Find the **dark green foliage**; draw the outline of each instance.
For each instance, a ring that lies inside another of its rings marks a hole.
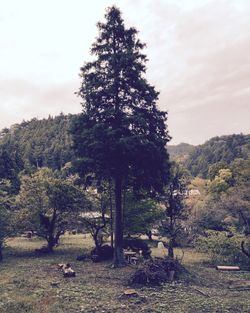
[[[5,240],[9,237],[14,234],[14,221],[12,208],[13,206],[13,198],[11,195],[11,186],[10,181],[2,179],[0,179],[0,261],[2,261],[2,250]]]
[[[91,260],[94,262],[98,262],[107,260],[112,259],[114,253],[114,249],[110,246],[108,245],[104,245],[100,247],[95,247],[91,252]]]
[[[149,198],[144,196],[143,198],[137,197],[132,193],[128,192],[124,197],[124,232],[131,235],[136,234],[141,234],[143,235],[148,233],[155,225],[159,224],[160,220],[164,217],[164,211],[155,200]]]
[[[21,186],[17,201],[19,209],[19,228],[25,230],[35,230],[37,235],[47,240],[47,251],[52,252],[53,248],[58,242],[61,235],[67,230],[72,229],[75,225],[79,214],[79,210],[83,208],[85,201],[85,197],[83,191],[77,187],[69,180],[62,179],[55,174],[51,169],[46,168],[42,168],[30,176],[23,176],[21,180]]]
[[[190,171],[193,176],[200,176],[206,178],[209,176],[214,175],[212,170],[209,171],[210,166],[219,163],[218,167],[223,168],[225,164],[228,165],[232,162],[237,158],[247,159],[250,153],[250,135],[236,134],[228,136],[216,137],[211,139],[202,145],[196,146],[191,152],[189,157],[186,162],[186,166]]]
[[[107,10],[105,23],[98,23],[99,35],[91,50],[91,54],[95,57],[94,61],[86,63],[81,69],[82,84],[78,94],[83,100],[83,113],[75,119],[72,125],[72,132],[75,150],[79,159],[78,168],[81,173],[93,172],[100,179],[113,179],[115,192],[116,222],[115,258],[117,262],[122,259],[122,234],[123,230],[122,219],[122,191],[125,187],[130,186],[137,190],[145,189],[149,191],[156,190],[161,190],[166,179],[168,155],[165,148],[169,138],[166,129],[166,113],[157,110],[156,102],[158,98],[158,92],[147,81],[144,76],[146,69],[146,56],[141,52],[145,45],[141,43],[137,37],[137,31],[133,28],[126,29],[119,10],[114,6]]]
[[[167,157],[165,146],[168,140],[165,123],[167,114],[156,109],[156,102],[158,95],[153,86],[149,85],[144,77],[146,56],[140,52],[144,45],[136,38],[137,32],[134,28],[125,29],[119,10],[112,6],[106,15],[107,24],[98,24],[100,33],[96,42],[92,47],[91,52],[97,59],[84,65],[81,69],[82,85],[79,94],[84,100],[82,116],[76,117],[72,126],[74,145],[78,155],[83,158],[85,170],[92,170],[100,176],[105,177],[128,177],[129,173],[136,181],[138,185],[160,187],[164,178],[164,164],[166,164]]]
[[[74,116],[61,114],[61,115],[54,118],[43,119],[41,120],[33,119],[29,122],[25,122],[12,126],[9,130],[5,129],[0,133],[0,177],[9,179],[15,182],[18,173],[22,170],[25,170],[28,174],[40,167],[46,166],[52,168],[53,170],[60,169],[68,162],[72,160],[74,154],[71,148],[72,143],[68,131],[69,125],[73,117]]]
[[[240,264],[245,265],[249,265],[249,258],[240,250],[241,243],[245,236],[239,234],[231,235],[227,232],[223,231],[220,232],[211,230],[206,232],[206,236],[199,236],[195,243],[196,248],[200,251],[210,254],[213,262],[217,264],[223,264],[236,265]]]
[[[209,199],[205,199],[199,211],[198,209],[193,219],[193,227],[196,231],[196,234],[200,233],[204,233],[204,231],[209,229],[210,230],[220,231],[227,230],[228,226],[232,226],[226,222],[228,219],[228,222],[234,221],[234,219],[229,219],[227,218],[231,215],[225,207],[225,203],[222,201],[216,200],[213,198],[207,198]],[[234,212],[234,215],[237,215],[237,212]]]
[[[5,140],[1,145],[1,138],[0,141],[0,179],[6,179],[10,181],[11,183],[11,192],[15,194],[18,190],[20,185],[18,175],[19,171],[23,169],[23,163],[18,149],[15,143],[13,143],[9,140],[7,139],[8,135],[7,134]]]

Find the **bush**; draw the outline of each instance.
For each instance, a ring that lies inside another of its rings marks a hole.
[[[107,245],[103,245],[103,246],[96,248],[94,248],[91,252],[91,260],[94,262],[98,262],[107,260],[112,259],[114,251],[114,250],[111,246]]]
[[[242,253],[241,248],[241,243],[243,239],[244,241],[244,236],[238,233],[234,234],[227,232],[223,231],[221,232],[215,231],[209,230],[211,231],[207,231],[205,236],[200,236],[196,239],[195,246],[198,251],[209,253],[212,259],[212,263],[230,264],[234,264],[249,265],[249,259]]]
[[[181,230],[177,235],[175,242],[175,247],[180,247],[182,248],[189,247],[193,246],[194,234],[190,232],[192,231],[187,231]]]

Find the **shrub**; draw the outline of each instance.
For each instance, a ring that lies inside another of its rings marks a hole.
[[[175,246],[177,247],[186,248],[184,247],[189,247],[193,246],[194,235],[191,231],[185,230],[181,230],[177,235],[175,242]]]
[[[223,232],[209,230],[211,231],[207,231],[205,236],[200,236],[196,239],[195,246],[199,251],[209,253],[212,259],[212,263],[234,264],[249,265],[249,259],[242,253],[241,248],[241,243],[243,239],[244,241],[244,236],[238,233],[234,234],[228,232],[222,231]]]
[[[91,260],[94,262],[98,262],[107,260],[112,259],[114,251],[114,250],[111,246],[107,245],[102,245],[104,246],[94,248],[91,252]]]

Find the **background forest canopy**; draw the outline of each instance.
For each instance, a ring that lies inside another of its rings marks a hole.
[[[30,121],[25,121],[19,124],[14,125],[8,129],[6,128],[0,132],[0,177],[13,181],[21,171],[30,173],[41,167],[48,167],[54,170],[59,170],[63,168],[66,163],[70,162],[75,158],[72,146],[72,140],[69,132],[69,128],[75,115],[62,115],[39,120],[35,118]],[[184,143],[177,145],[168,145],[167,149],[171,159],[183,164],[190,172],[193,177],[198,176],[202,178],[210,178],[214,169],[215,173],[217,168],[223,168],[228,166],[236,159],[248,159],[250,151],[250,135],[236,134],[212,138],[201,145],[195,146]]]

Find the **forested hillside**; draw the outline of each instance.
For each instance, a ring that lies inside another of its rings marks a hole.
[[[201,145],[194,147],[185,163],[187,167],[193,176],[199,176],[207,179],[209,173],[209,169],[212,165],[219,164],[220,168],[226,167],[237,158],[246,159],[250,156],[250,135],[236,134],[227,136],[215,137]]]
[[[168,145],[167,148],[169,155],[172,160],[181,161],[181,162],[187,159],[192,150],[193,150],[194,146],[187,143],[181,143],[177,145]]]
[[[5,128],[0,133],[0,177],[13,180],[16,174],[23,170],[29,172],[40,167],[48,167],[54,169],[61,169],[65,163],[71,161],[74,156],[73,150],[71,149],[72,143],[69,131],[69,127],[74,115],[64,115],[62,114],[56,117],[50,117],[46,119],[39,120],[35,118],[29,121],[25,121],[20,124],[16,124],[10,127],[10,129]],[[230,136],[215,137],[201,145],[195,146],[186,143],[182,143],[178,145],[168,145],[167,149],[171,159],[184,164],[193,176],[199,176],[204,178],[208,178],[209,168],[213,165],[217,164],[220,168],[226,167],[233,161],[238,158],[247,159],[250,154],[250,135],[235,134]]]
[[[73,115],[64,115],[62,114],[54,118],[50,117],[46,119],[39,120],[35,118],[27,122],[25,121],[20,124],[15,124],[9,129],[6,128],[1,131],[0,136],[0,177],[13,180],[19,171],[23,170],[29,172],[40,167],[44,167],[45,166],[53,169],[53,170],[62,168],[65,163],[71,160],[73,156],[73,152],[71,148],[72,143],[68,131]]]

